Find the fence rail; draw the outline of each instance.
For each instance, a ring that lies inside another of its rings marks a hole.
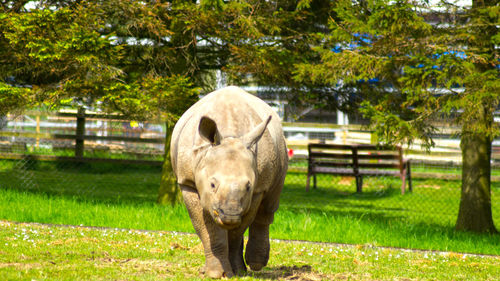
[[[28,153],[42,146],[54,149],[74,149],[76,156],[84,156],[83,152],[86,148],[95,151],[116,151],[132,155],[140,155],[140,150],[156,155],[164,155],[165,134],[163,124],[151,122],[138,122],[121,115],[92,112],[63,111],[56,112],[30,111],[21,116],[8,116],[7,126],[0,128],[0,151],[24,153],[23,149]],[[372,143],[372,132],[362,125],[346,125],[299,123],[283,122],[288,148],[293,151],[294,158],[307,157],[307,144],[312,143],[343,144],[367,144]],[[441,127],[435,140],[436,146],[427,151],[420,148],[418,143],[409,148],[405,149],[405,156],[415,161],[428,162],[439,162],[443,165],[461,165],[461,152],[457,135],[459,128],[451,127]],[[492,163],[496,168],[500,163],[500,145],[494,145],[492,152]]]

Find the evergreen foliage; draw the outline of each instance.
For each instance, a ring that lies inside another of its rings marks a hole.
[[[495,1],[473,1],[472,7],[459,7],[448,1],[440,1],[436,11],[427,1],[360,1],[340,0],[333,9],[335,16],[328,21],[330,32],[325,36],[322,44],[312,47],[320,57],[319,62],[297,64],[294,77],[296,81],[320,85],[326,84],[351,87],[352,91],[352,101],[360,105],[362,112],[371,120],[378,140],[389,144],[402,143],[412,144],[415,139],[423,140],[426,147],[433,146],[432,138],[436,117],[444,116],[463,128],[461,133],[464,168],[463,172],[462,201],[456,229],[484,232],[496,232],[491,216],[490,175],[491,143],[494,137],[499,135],[498,124],[493,121],[493,115],[500,103],[499,56],[498,52],[500,8]]]

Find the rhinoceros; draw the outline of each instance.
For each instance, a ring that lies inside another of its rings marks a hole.
[[[203,245],[206,261],[202,271],[211,278],[230,277],[234,274],[241,274],[247,271],[245,263],[254,271],[258,271],[268,263],[270,249],[269,236],[269,227],[279,206],[279,197],[283,187],[288,163],[287,149],[280,121],[273,109],[260,99],[235,86],[230,86],[208,94],[187,110],[175,125],[171,140],[171,158],[172,166],[193,226]],[[243,261],[244,234],[249,227],[249,236]]]

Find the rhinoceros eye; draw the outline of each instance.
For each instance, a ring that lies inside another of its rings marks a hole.
[[[213,178],[210,178],[210,186],[213,192],[214,191],[215,191],[218,185],[218,182],[216,178],[215,177],[211,177]]]
[[[246,186],[246,190],[247,192],[250,191],[251,187],[251,186],[250,182],[247,182]]]

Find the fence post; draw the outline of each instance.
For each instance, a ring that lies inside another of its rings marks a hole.
[[[36,135],[37,133],[36,142],[36,148],[39,148],[39,144],[40,140],[39,136],[40,132],[40,115],[36,115]]]
[[[357,193],[361,193],[362,191],[362,177],[359,173],[358,156],[358,150],[357,146],[352,146],[353,164],[353,171],[355,176],[356,182],[356,189]]]
[[[77,117],[76,138],[75,151],[75,157],[79,158],[83,157],[84,151],[84,145],[85,125],[85,109],[84,107],[80,107],[78,108]]]

